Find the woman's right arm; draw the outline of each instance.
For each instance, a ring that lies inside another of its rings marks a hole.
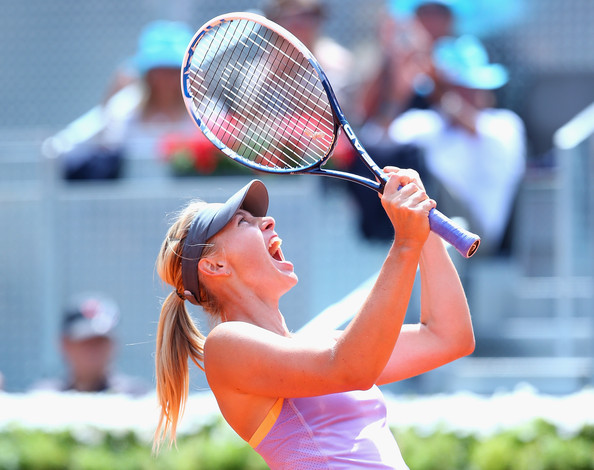
[[[211,386],[222,386],[240,393],[276,397],[294,397],[319,395],[355,389],[367,389],[373,385],[385,367],[395,346],[406,312],[422,248],[429,233],[428,213],[435,204],[413,181],[413,177],[404,170],[392,174],[382,197],[382,203],[396,230],[396,237],[368,299],[346,329],[337,339],[329,337],[327,341],[312,342],[300,337],[285,337],[243,322],[226,322],[213,329],[206,340],[205,351],[205,366]]]

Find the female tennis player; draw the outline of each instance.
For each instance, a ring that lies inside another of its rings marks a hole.
[[[292,263],[284,258],[273,218],[266,215],[269,195],[263,183],[255,179],[222,204],[191,203],[167,233],[157,260],[158,274],[174,288],[163,304],[158,327],[156,357],[157,394],[162,409],[155,437],[156,450],[168,433],[172,442],[188,392],[188,358],[203,369],[222,413],[229,425],[263,457],[271,469],[311,470],[320,469],[407,469],[386,419],[386,407],[378,386],[421,374],[474,351],[474,336],[465,295],[456,271],[439,237],[429,231],[428,213],[436,204],[427,196],[416,172],[387,166],[388,182],[380,199],[395,230],[395,237],[375,284],[363,306],[344,331],[338,331],[327,337],[305,337],[289,332],[279,308],[279,299],[298,282]],[[420,265],[421,297],[420,323],[413,325],[403,324],[417,268]],[[206,337],[197,329],[185,307],[184,300],[200,305],[217,323]]]

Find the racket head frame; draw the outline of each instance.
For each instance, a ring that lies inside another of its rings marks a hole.
[[[344,116],[338,107],[339,112],[337,115],[334,105],[338,105],[328,81],[321,67],[313,55],[301,41],[290,32],[275,23],[260,15],[248,12],[232,12],[215,17],[203,25],[194,35],[187,48],[182,65],[181,74],[181,86],[182,94],[187,110],[197,126],[203,133],[209,141],[228,157],[254,170],[269,173],[279,173],[288,174],[328,172],[341,174],[343,178],[350,179],[347,174],[331,170],[320,170],[333,153],[340,133],[341,122],[339,115]],[[234,151],[220,140],[196,111],[194,105],[194,100],[191,85],[191,69],[193,56],[200,41],[215,28],[237,20],[245,20],[254,22],[272,31],[292,44],[308,61],[317,75],[330,101],[333,118],[333,139],[329,149],[323,157],[307,165],[303,165],[297,168],[272,168],[258,164]],[[362,177],[374,186],[375,182]],[[328,93],[332,93],[332,99]]]
[[[358,139],[343,112],[328,79],[320,65],[313,55],[301,41],[291,33],[273,22],[259,15],[246,12],[236,12],[217,16],[203,25],[194,36],[188,47],[183,61],[181,79],[182,94],[188,111],[195,123],[209,140],[223,153],[237,162],[257,171],[272,173],[296,174],[303,173],[324,175],[355,182],[382,193],[388,178],[369,155]],[[213,29],[234,20],[248,20],[261,25],[289,41],[308,60],[323,88],[330,105],[333,122],[333,141],[323,156],[312,163],[295,168],[272,168],[257,164],[237,153],[223,143],[206,124],[195,111],[190,84],[190,69],[196,48],[202,38]],[[456,226],[445,216],[434,208],[429,215],[431,229],[451,244],[466,258],[471,257],[476,251],[480,243],[480,237]],[[376,177],[377,181],[355,174],[322,168],[332,154],[340,134],[341,127],[363,162]]]

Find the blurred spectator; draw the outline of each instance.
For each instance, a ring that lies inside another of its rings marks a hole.
[[[380,18],[378,33],[379,56],[371,67],[371,71],[359,93],[357,119],[360,127],[358,134],[365,148],[380,167],[392,165],[404,168],[413,168],[419,172],[429,194],[435,196],[435,185],[425,166],[421,149],[413,143],[397,144],[388,137],[387,130],[392,120],[405,111],[412,108],[426,109],[431,106],[439,86],[432,59],[433,44],[436,39],[452,33],[454,14],[447,0],[416,0],[410,6],[412,15],[404,19],[387,13]],[[392,227],[376,195],[363,187],[352,185],[349,189],[359,207],[359,225],[363,236],[370,240],[388,241],[393,239]],[[363,173],[367,170],[360,161],[354,159],[351,171]]]
[[[430,1],[423,0],[415,2],[412,16],[408,18],[400,18],[386,14],[381,20],[379,32],[380,55],[375,71],[371,73],[362,92],[361,104],[362,112],[361,121],[367,125],[364,130],[366,140],[378,140],[383,138],[388,124],[401,113],[411,108],[425,108],[429,107],[438,84],[432,61],[432,53],[434,42],[443,36],[453,36],[454,13],[448,0],[436,0]]]
[[[104,115],[105,122],[100,132],[91,139],[78,145],[64,157],[66,179],[105,179],[119,176],[122,163],[128,159],[165,158],[162,154],[163,140],[175,135],[181,140],[194,138],[200,134],[186,112],[180,89],[180,69],[186,49],[192,37],[192,32],[187,25],[179,22],[155,21],[147,25],[140,35],[136,53],[127,65],[116,72],[108,91],[108,104],[123,87],[137,84],[140,95],[137,105],[129,108],[113,106]]]
[[[418,3],[415,9],[415,17],[418,22],[424,29],[428,33],[432,43],[441,38],[452,35],[454,30],[454,12],[451,8],[450,1],[444,0],[435,0],[429,1],[425,0]]]
[[[432,34],[435,39],[449,35],[454,36],[470,34],[483,39],[499,34],[505,29],[515,24],[529,13],[527,0],[387,0],[387,6],[390,14],[399,20],[405,20],[415,16],[424,23],[426,29],[437,34]],[[452,15],[447,28],[449,32],[445,32],[442,13],[438,10],[440,6],[448,9]]]
[[[293,33],[314,55],[320,63],[330,82],[342,107],[348,105],[348,97],[352,93],[352,89],[355,72],[353,65],[353,57],[350,51],[333,39],[323,33],[323,27],[329,15],[327,6],[320,0],[269,0],[264,9],[265,16]]]
[[[62,379],[50,379],[42,381],[34,385],[33,389],[38,390],[122,393],[136,396],[149,392],[149,385],[138,379],[115,373],[112,369],[112,365],[116,350],[115,328],[118,323],[120,314],[117,306],[112,300],[99,296],[85,296],[76,301],[73,306],[66,311],[62,321],[61,330],[61,351],[67,367],[67,376]]]
[[[525,0],[502,0],[495,2],[488,0],[388,0],[387,5],[388,13],[381,19],[379,31],[379,43],[381,54],[379,64],[365,88],[362,103],[364,121],[378,124],[383,131],[386,124],[408,109],[414,108],[427,109],[440,95],[440,83],[432,59],[432,53],[436,41],[442,38],[470,34],[480,38],[494,35],[509,27],[523,16]]]
[[[329,17],[329,11],[327,5],[321,0],[268,0],[264,8],[264,16],[285,28],[296,36],[313,54],[320,64],[328,78],[343,111],[350,118],[359,112],[355,107],[354,96],[359,78],[357,74],[358,68],[353,65],[354,57],[352,52],[324,33],[323,28]],[[348,168],[355,157],[352,147],[345,136],[341,134],[338,140],[332,157],[327,166],[342,169]],[[328,179],[322,184],[333,184]]]
[[[389,129],[389,136],[397,144],[416,144],[423,149],[427,168],[443,189],[436,197],[441,210],[450,216],[460,215],[467,218],[471,229],[482,236],[481,254],[498,252],[510,220],[516,193],[525,170],[526,147],[524,125],[520,118],[510,110],[495,108],[495,97],[493,91],[505,85],[508,80],[508,72],[502,65],[489,63],[487,52],[482,44],[476,37],[466,35],[459,38],[442,38],[435,45],[433,58],[440,81],[446,86],[440,95],[440,99],[429,110],[412,109],[395,119]]]
[[[114,123],[106,129],[106,141],[114,145],[122,145],[125,156],[143,158],[157,155],[161,138],[171,132],[182,132],[195,133],[196,129],[187,114],[180,89],[180,71],[185,51],[192,37],[192,33],[188,26],[180,22],[154,21],[144,28],[139,39],[137,52],[132,62],[141,79],[144,93],[142,105],[120,122]]]

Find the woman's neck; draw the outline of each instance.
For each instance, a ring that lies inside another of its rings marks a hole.
[[[278,307],[278,302],[267,301],[254,295],[248,296],[238,296],[232,300],[224,303],[223,315],[224,321],[241,321],[252,324],[284,336],[288,336],[289,332],[283,316]]]

